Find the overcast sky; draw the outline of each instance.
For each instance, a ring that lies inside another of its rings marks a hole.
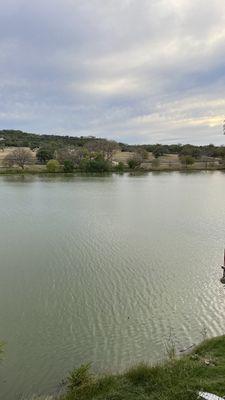
[[[75,136],[92,135],[110,138],[129,143],[191,143],[202,144],[206,143],[225,144],[225,137],[222,133],[222,124],[225,117],[225,0],[219,0],[8,0],[1,1],[0,8],[0,128],[22,129],[29,132],[67,134]]]

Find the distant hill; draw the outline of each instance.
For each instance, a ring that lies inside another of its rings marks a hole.
[[[74,137],[70,136],[50,135],[40,134],[28,133],[18,130],[0,130],[0,139],[4,139],[4,143],[6,147],[29,147],[32,149],[44,146],[53,146],[57,148],[66,146],[70,145],[75,146],[82,146],[89,141],[95,139],[92,137]],[[3,140],[0,141],[3,142]]]
[[[3,147],[28,147],[32,149],[43,147],[50,147],[57,149],[69,146],[78,146],[83,147],[89,142],[101,142],[102,138],[96,138],[92,136],[83,136],[79,137],[54,135],[40,134],[28,133],[18,130],[0,130],[0,149]],[[145,158],[143,152],[153,153],[156,158],[164,155],[173,154],[188,156],[191,156],[198,159],[204,156],[211,157],[219,157],[225,160],[225,146],[215,146],[212,144],[201,146],[197,146],[189,144],[172,144],[168,145],[156,144],[131,145],[122,143],[118,143],[119,147],[122,152],[137,152],[141,153],[143,158]]]

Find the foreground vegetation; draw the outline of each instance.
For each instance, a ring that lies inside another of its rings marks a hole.
[[[66,392],[59,400],[193,400],[198,398],[198,392],[201,390],[217,394],[219,396],[225,396],[225,336],[204,341],[204,342],[193,350],[192,353],[181,358],[173,358],[173,351],[170,355],[170,360],[162,364],[151,367],[145,364],[138,365],[119,375],[94,376],[90,371],[90,365],[84,365],[79,368],[74,370],[67,379],[66,384]]]

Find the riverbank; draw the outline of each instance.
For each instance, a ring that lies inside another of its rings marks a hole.
[[[194,171],[198,172],[205,171],[225,171],[225,166],[210,167],[197,167],[193,166],[181,167],[176,167],[160,166],[158,167],[150,168],[146,169],[144,168],[140,168],[130,169],[126,167],[121,171],[115,168],[110,169],[107,173],[119,173],[117,174],[128,173],[135,174],[153,172],[189,172]],[[23,169],[19,168],[0,168],[0,175],[23,175],[28,174],[32,175],[47,174],[66,174],[70,175],[77,174],[87,174],[83,170],[77,168],[72,172],[64,172],[63,167],[58,170],[53,172],[53,171],[49,172],[44,164],[42,165],[31,167],[28,166]],[[96,174],[90,172],[88,174]]]
[[[122,374],[118,375],[93,376],[91,373],[88,366],[83,366],[78,369],[74,370],[67,380],[67,392],[59,398],[62,400],[124,400],[193,400],[198,398],[197,391],[205,391],[217,394],[219,396],[225,396],[225,336],[204,340],[204,342],[199,345],[188,355],[178,358],[173,357],[173,352],[170,352],[170,359],[161,365],[151,366],[144,364],[140,364],[131,368]],[[42,399],[48,399],[48,397]]]

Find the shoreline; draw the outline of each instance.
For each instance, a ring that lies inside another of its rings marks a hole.
[[[198,400],[198,392],[210,392],[222,397],[225,395],[225,335],[203,340],[201,343],[195,346],[188,352],[178,355],[173,344],[166,346],[167,359],[160,363],[152,365],[143,362],[132,366],[128,369],[121,373],[115,374],[110,373],[106,374],[93,374],[91,371],[91,364],[84,364],[74,370],[64,379],[60,392],[53,394],[38,396],[31,396],[31,400],[92,400],[96,399],[101,400],[170,400]]]
[[[44,170],[39,169],[37,170],[34,169],[8,170],[9,169],[3,170],[0,169],[0,176],[13,175],[67,175],[72,176],[78,174],[94,176],[97,175],[108,175],[113,174],[122,175],[125,173],[134,174],[132,175],[140,174],[144,174],[154,172],[187,172],[220,171],[225,171],[225,166],[220,168],[196,168],[192,167],[184,168],[167,168],[137,169],[131,169],[125,168],[124,171],[118,171],[114,169],[106,172],[85,172],[81,170],[77,169],[72,172],[65,172],[62,170],[51,172]]]

